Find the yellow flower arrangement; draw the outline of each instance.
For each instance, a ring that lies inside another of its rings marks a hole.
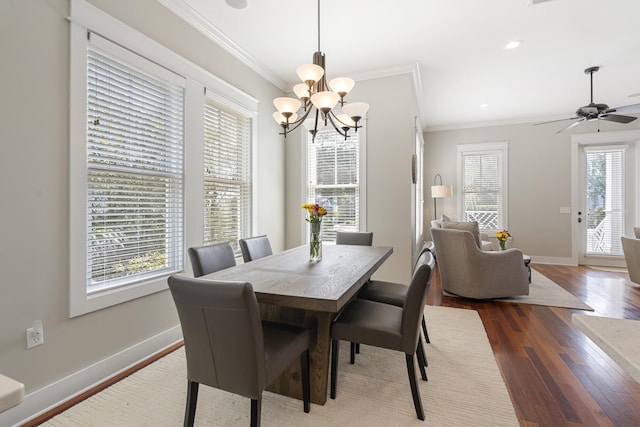
[[[307,211],[309,216],[305,219],[311,224],[310,249],[310,258],[314,261],[318,261],[322,259],[322,242],[320,236],[320,232],[322,219],[327,213],[326,209],[320,205],[316,204],[303,204],[301,207]]]
[[[501,251],[506,249],[506,243],[507,239],[511,237],[510,233],[506,230],[501,230],[503,231],[497,231],[496,233],[496,237],[499,243]]]
[[[317,222],[321,222],[323,215],[324,217],[327,213],[326,209],[320,205],[316,204],[304,204],[300,207],[307,210],[309,214],[309,216],[306,220],[311,223]]]

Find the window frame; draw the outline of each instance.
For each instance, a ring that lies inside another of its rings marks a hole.
[[[367,121],[365,117],[361,122],[361,126],[358,130],[359,154],[358,165],[359,163],[358,182],[359,204],[358,231],[367,231],[366,214],[366,193],[366,173],[367,167],[366,163],[367,155]],[[301,197],[302,203],[311,203],[309,192],[308,146],[311,136],[309,132],[301,132],[301,144],[303,148],[301,151],[301,161],[303,165],[302,182],[302,193]],[[305,215],[301,215],[301,233],[303,243],[308,243],[309,237],[309,232]],[[335,244],[335,240],[325,240],[323,237],[323,243]]]
[[[457,145],[457,202],[459,218],[463,221],[465,217],[464,198],[464,172],[463,157],[468,154],[500,154],[502,157],[501,186],[502,206],[498,214],[498,229],[494,230],[493,229],[481,228],[481,232],[488,232],[502,230],[508,230],[508,193],[508,158],[509,142],[502,142],[462,144]]]
[[[258,100],[229,84],[147,36],[130,27],[84,0],[70,0],[70,75],[69,169],[69,317],[75,317],[161,291],[166,290],[168,274],[89,295],[86,288],[87,257],[86,227],[77,227],[76,224],[86,224],[86,189],[87,179],[86,168],[87,58],[87,32],[93,32],[185,78],[186,84],[184,95],[184,145],[183,200],[184,212],[182,225],[184,244],[182,258],[183,269],[188,266],[186,247],[202,245],[203,227],[203,178],[202,174],[204,119],[202,112],[206,88],[230,108],[241,109],[250,113],[252,118],[251,148],[253,161],[251,167],[255,177],[256,166],[255,162]],[[257,207],[254,179],[252,194],[252,226],[255,230]]]

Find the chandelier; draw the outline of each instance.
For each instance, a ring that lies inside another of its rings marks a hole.
[[[314,141],[317,132],[325,126],[331,125],[338,133],[348,139],[348,130],[353,129],[355,133],[361,127],[359,123],[369,109],[369,104],[362,102],[345,103],[344,97],[351,91],[355,84],[353,79],[346,77],[341,77],[330,80],[328,86],[326,81],[325,55],[320,50],[320,0],[318,0],[318,49],[313,55],[313,63],[298,66],[296,72],[302,82],[294,86],[293,90],[298,99],[290,97],[279,97],[272,100],[277,111],[273,113],[274,120],[283,128],[282,134],[286,137],[288,133],[293,131],[302,125],[310,132]]]

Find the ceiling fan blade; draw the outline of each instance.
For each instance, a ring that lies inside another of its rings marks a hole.
[[[633,104],[631,105],[623,106],[621,107],[611,108],[606,111],[608,113],[629,113],[640,112],[640,104]]]
[[[584,121],[585,121],[585,118],[583,118],[579,120],[572,123],[568,125],[556,132],[556,133],[560,133],[570,129],[578,125]]]
[[[607,114],[600,116],[599,119],[609,121],[626,124],[631,122],[637,119],[636,117],[620,115],[616,114]]]
[[[579,118],[577,117],[573,117],[571,118],[561,119],[557,120],[542,122],[533,124],[533,126],[548,124],[552,123],[561,122],[559,121],[574,120]]]

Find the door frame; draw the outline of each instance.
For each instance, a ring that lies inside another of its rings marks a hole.
[[[578,212],[583,208],[580,204],[582,188],[580,188],[580,147],[589,145],[626,144],[633,148],[633,158],[629,160],[634,168],[626,173],[630,173],[629,179],[634,183],[635,191],[626,191],[627,195],[632,195],[627,205],[633,208],[632,216],[629,220],[635,224],[640,224],[640,197],[634,196],[640,188],[639,176],[640,160],[640,130],[631,130],[627,131],[619,131],[579,134],[571,135],[571,206],[572,218],[571,222],[572,250],[571,261],[577,266],[579,262],[579,253],[584,240],[578,220]],[[607,257],[606,265],[624,267],[626,266],[624,258],[619,259]],[[626,234],[632,230],[625,230]]]

